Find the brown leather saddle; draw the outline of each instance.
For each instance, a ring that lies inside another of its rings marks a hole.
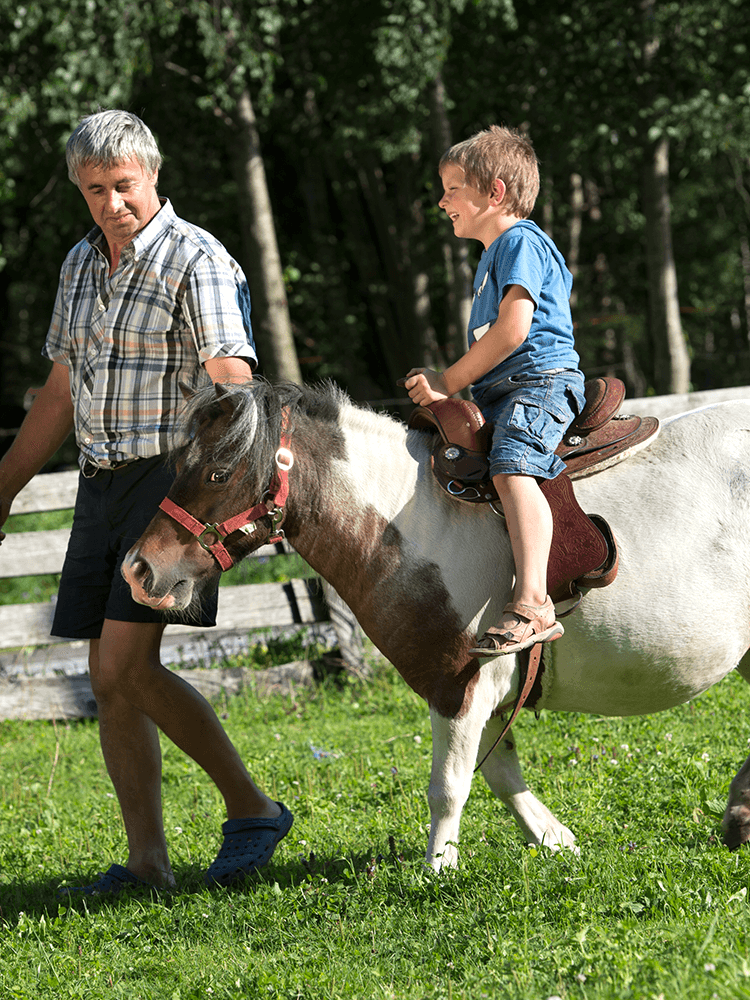
[[[572,480],[594,474],[624,459],[649,444],[659,432],[659,422],[655,417],[620,416],[619,411],[625,395],[625,385],[617,378],[596,378],[585,383],[586,403],[581,415],[571,424],[556,453],[566,464],[566,471],[552,480],[542,480],[541,487],[553,512],[553,537],[548,569],[548,592],[555,603],[579,596],[582,589],[608,586],[616,578],[618,565],[617,545],[612,531],[604,518],[596,514],[586,514],[577,503]],[[409,428],[437,431],[440,436],[432,455],[433,472],[441,487],[456,500],[469,503],[491,503],[497,512],[498,497],[489,473],[488,453],[493,425],[486,424],[477,404],[456,398],[450,398],[413,411],[409,420]]]

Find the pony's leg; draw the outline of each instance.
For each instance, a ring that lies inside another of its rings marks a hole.
[[[733,850],[750,841],[750,755],[731,782],[727,807],[722,822],[724,833],[724,842],[727,847]],[[743,659],[736,669],[745,680],[750,684],[750,663],[747,659]]]
[[[496,796],[502,800],[511,812],[527,843],[546,846],[553,851],[568,847],[578,853],[573,833],[558,820],[529,790],[522,775],[511,730],[481,765],[482,774]],[[478,756],[481,761],[503,729],[504,722],[501,717],[489,720],[481,739]]]
[[[433,746],[432,767],[428,795],[431,818],[431,826],[426,858],[426,862],[437,870],[444,866],[456,867],[458,860],[457,847],[461,814],[469,793],[482,729],[490,709],[475,703],[462,718],[448,719],[430,708]]]

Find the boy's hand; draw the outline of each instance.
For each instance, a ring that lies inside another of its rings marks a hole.
[[[436,371],[426,368],[416,368],[411,370],[403,381],[411,399],[415,404],[425,406],[449,397],[449,393],[442,374]]]

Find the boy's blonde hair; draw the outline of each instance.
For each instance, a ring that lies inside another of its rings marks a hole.
[[[504,183],[507,191],[502,206],[508,214],[527,219],[533,209],[540,187],[538,163],[531,141],[516,129],[494,125],[455,145],[442,155],[439,165],[439,173],[448,165],[457,165],[464,171],[466,182],[477,188],[480,193],[487,194],[491,191],[494,180],[499,177]]]

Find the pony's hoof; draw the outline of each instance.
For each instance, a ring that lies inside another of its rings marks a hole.
[[[459,855],[457,847],[449,843],[444,848],[442,853],[428,853],[425,859],[425,863],[426,867],[437,873],[445,869],[457,869],[458,865]]]

